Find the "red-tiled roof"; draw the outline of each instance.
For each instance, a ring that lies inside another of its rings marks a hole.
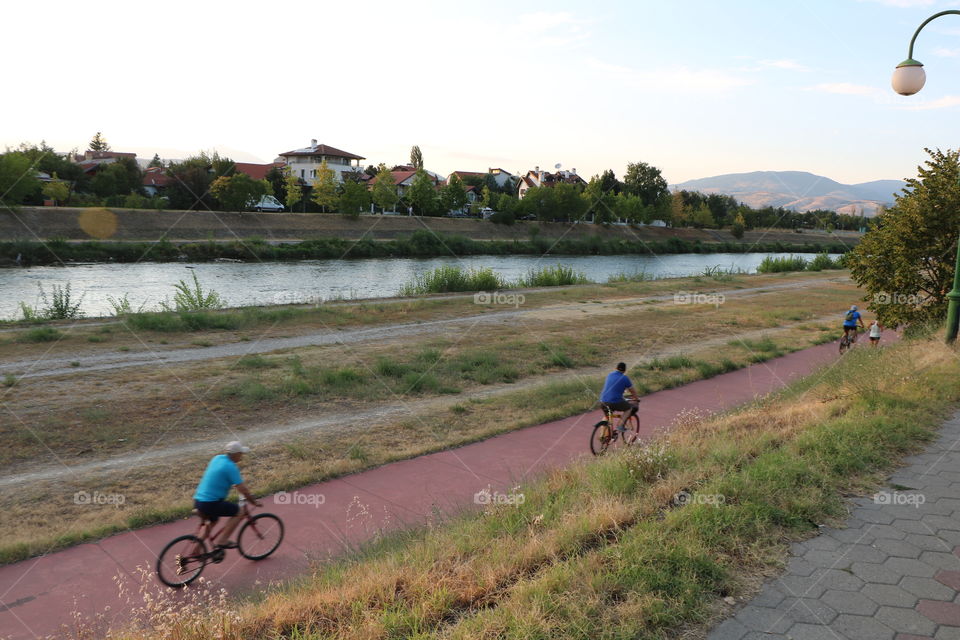
[[[394,180],[394,184],[400,184],[413,176],[418,172],[415,171],[391,171],[391,176],[392,174]],[[377,177],[373,177],[369,182],[370,185],[376,184],[377,180]]]
[[[164,167],[147,167],[143,173],[142,183],[144,186],[165,187],[171,182],[170,176],[166,175]]]
[[[314,146],[281,153],[279,155],[284,157],[291,156],[311,156],[324,155],[359,160],[365,159],[364,157],[348,152],[337,149],[324,144],[319,144]]]
[[[255,180],[259,180],[264,179],[269,171],[276,167],[283,167],[285,163],[271,163],[267,164],[247,163],[236,162],[235,167],[236,171],[243,173]]]

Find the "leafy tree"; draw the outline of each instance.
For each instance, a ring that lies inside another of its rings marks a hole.
[[[55,206],[59,203],[61,204],[69,198],[70,192],[69,185],[63,181],[58,179],[56,173],[53,173],[51,181],[43,184],[42,189],[42,193],[45,198],[53,201]]]
[[[623,181],[623,190],[641,198],[646,205],[656,205],[669,195],[668,186],[659,169],[643,162],[629,163]]]
[[[419,146],[415,145],[411,148],[410,157],[410,165],[414,167],[418,171],[424,169],[424,163],[422,153]]]
[[[564,220],[580,220],[584,218],[587,212],[589,205],[582,195],[583,192],[581,188],[572,184],[562,183],[550,188],[555,192],[555,201],[560,218]]]
[[[327,212],[328,207],[333,208],[337,204],[338,196],[338,184],[333,170],[329,168],[325,158],[317,171],[316,176],[312,184],[312,193],[311,198],[313,202],[320,206],[323,212]]]
[[[960,227],[960,152],[924,149],[930,157],[918,170],[918,177],[909,179],[901,195],[896,195],[896,202],[863,237],[860,243],[845,257],[853,278],[868,293],[864,298],[883,324],[892,325],[936,319],[945,315],[946,295],[952,288],[958,231]]]
[[[149,163],[147,167],[156,167],[161,168],[165,165],[162,160],[156,152],[155,154]]]
[[[250,201],[257,202],[268,192],[269,184],[264,180],[255,180],[245,173],[237,172],[230,176],[220,176],[211,183],[210,191],[219,202],[224,210],[231,211],[242,211],[250,207]]]
[[[706,228],[711,228],[717,225],[710,208],[705,204],[701,204],[693,213],[690,218],[690,222],[694,227],[699,229]]]
[[[167,175],[173,178],[167,188],[166,193],[172,209],[212,209],[213,199],[209,191],[210,186],[215,178],[225,175],[224,170],[234,166],[233,162],[228,158],[221,158],[216,152],[211,156],[202,151],[199,155],[193,156],[179,162],[171,162],[167,167],[166,171]]]
[[[490,188],[486,185],[484,185],[481,191],[481,205],[484,207],[494,208],[491,205],[493,193],[492,193]]]
[[[447,212],[460,209],[467,203],[467,195],[462,181],[455,173],[444,187],[440,189],[440,200],[443,211]]]
[[[398,201],[397,189],[395,183],[392,173],[382,164],[380,169],[376,175],[376,182],[373,187],[372,196],[373,202],[385,212],[389,207],[391,211]]]
[[[637,196],[626,193],[622,193],[614,199],[616,201],[614,206],[617,216],[626,220],[632,223],[649,223],[652,219],[651,213],[652,209],[644,204],[642,200]]]
[[[678,227],[686,226],[689,218],[689,210],[681,192],[675,192],[668,195],[669,201],[667,208],[668,220],[673,226]]]
[[[21,152],[13,151],[0,155],[0,206],[14,206],[22,204],[25,198],[40,192],[40,184],[35,175],[35,170],[30,158]]]
[[[612,194],[617,195],[621,192],[623,185],[616,178],[612,169],[606,169],[600,177],[600,188],[605,192],[614,193]]]
[[[95,135],[91,140],[89,144],[89,149],[93,151],[101,152],[110,150],[110,146],[100,132],[98,130]]]
[[[602,178],[594,175],[583,192],[583,198],[587,208],[586,212],[593,217],[594,223],[611,223],[620,215],[616,210],[617,198],[611,189],[604,189]]]
[[[433,179],[424,170],[420,169],[416,174],[411,185],[407,190],[405,194],[405,198],[411,205],[414,209],[415,213],[422,216],[428,216],[435,215],[438,211],[437,195]]]
[[[287,167],[284,171],[284,182],[285,204],[288,210],[292,212],[296,204],[302,200],[303,196],[303,188],[299,178]]]
[[[265,175],[265,178],[270,185],[270,193],[278,198],[282,203],[285,199],[286,195],[285,177],[284,170],[277,166],[273,166]]]
[[[746,223],[742,213],[738,212],[731,226],[731,234],[738,240],[743,238],[745,231]]]
[[[549,187],[532,187],[526,191],[522,200],[519,201],[519,211],[522,216],[532,216],[541,221],[545,221],[560,220],[560,215],[556,200],[556,194],[553,188]]]
[[[369,209],[371,201],[370,193],[364,184],[359,183],[352,181],[345,181],[341,187],[340,204],[340,211],[345,214],[357,217],[360,213]]]

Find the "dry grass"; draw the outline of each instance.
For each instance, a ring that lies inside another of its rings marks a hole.
[[[835,366],[751,407],[708,421],[685,415],[666,441],[558,470],[524,490],[523,505],[490,507],[481,514],[459,517],[442,526],[388,538],[359,557],[344,560],[287,589],[230,609],[231,626],[217,630],[223,640],[269,638],[400,638],[654,637],[708,623],[722,597],[743,595],[752,577],[778,563],[787,541],[815,533],[816,525],[844,515],[841,494],[871,487],[902,455],[919,447],[960,396],[955,380],[960,371],[955,352],[934,341],[899,344],[881,351],[857,350]],[[130,637],[197,639],[210,637],[187,623],[164,627],[164,633],[138,632]],[[673,497],[683,488],[699,495],[724,495],[724,503],[677,506]],[[883,376],[894,368],[901,376]]]

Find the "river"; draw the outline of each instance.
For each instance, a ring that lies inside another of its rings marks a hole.
[[[396,295],[400,288],[418,275],[441,265],[453,265],[469,268],[491,267],[508,281],[515,281],[532,269],[561,263],[582,272],[592,281],[605,282],[613,274],[643,272],[653,278],[675,277],[701,274],[706,269],[716,266],[753,273],[765,256],[798,255],[810,259],[816,254],[743,253],[718,254],[672,254],[660,256],[553,256],[546,258],[530,256],[484,256],[428,258],[394,258],[255,263],[179,263],[87,264],[0,269],[0,319],[19,318],[19,302],[38,306],[40,285],[50,294],[53,285],[70,285],[73,298],[82,297],[82,310],[88,316],[111,315],[108,297],[118,298],[127,295],[135,308],[156,309],[162,301],[171,298],[178,280],[192,282],[191,275],[196,274],[202,286],[217,291],[228,306],[319,302],[335,299],[376,298]]]

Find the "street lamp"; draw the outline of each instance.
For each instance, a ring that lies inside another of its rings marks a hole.
[[[912,95],[921,90],[925,82],[925,74],[922,63],[913,58],[913,52],[914,44],[921,30],[930,22],[935,19],[948,14],[960,15],[960,10],[947,10],[935,14],[924,21],[917,29],[910,42],[907,59],[897,65],[892,77],[891,82],[894,91],[902,95]],[[946,341],[951,344],[956,340],[960,323],[960,243],[959,242],[955,267],[953,288],[946,296],[948,300],[948,308],[946,328]]]

